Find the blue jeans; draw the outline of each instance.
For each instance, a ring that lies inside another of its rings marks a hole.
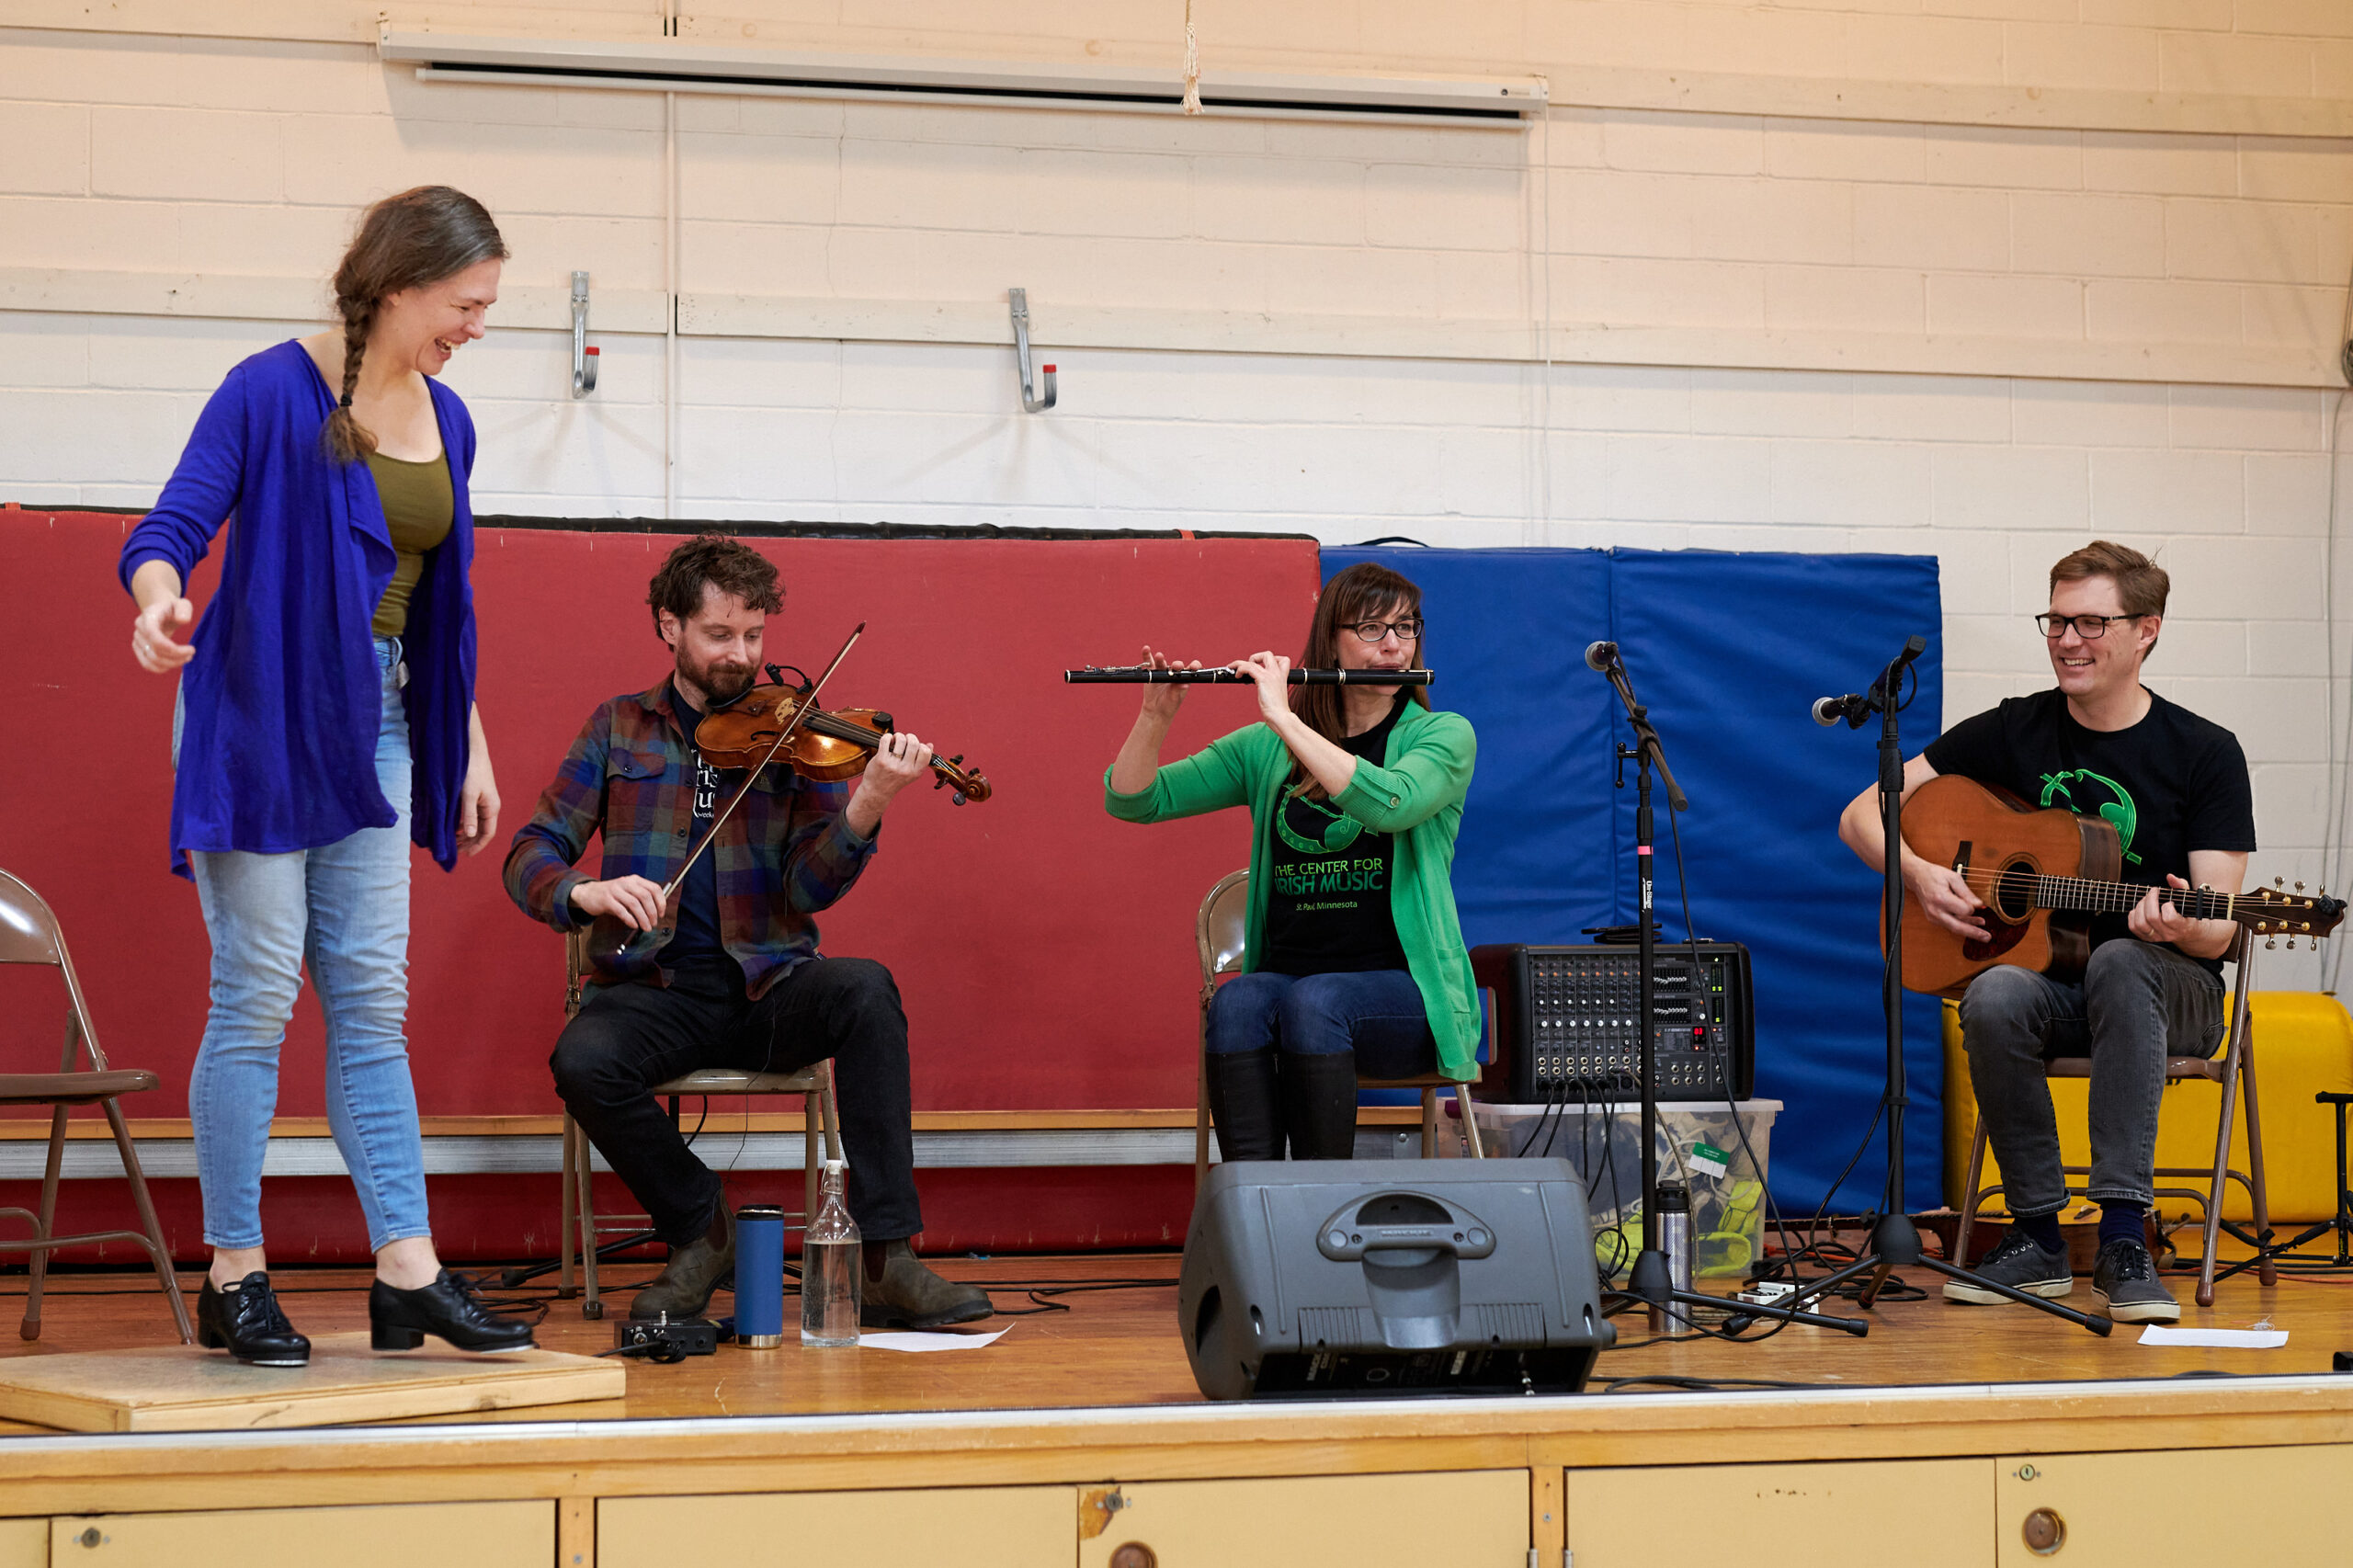
[[[208,1244],[219,1249],[261,1247],[261,1174],[277,1097],[279,1051],[307,963],[324,1016],[329,1124],[356,1186],[374,1251],[395,1240],[429,1235],[420,1128],[404,1040],[409,901],[411,755],[398,678],[399,642],[376,639],[382,699],[376,758],[379,784],[399,814],[394,826],[359,831],[318,849],[281,854],[211,851],[188,854],[212,948],[210,1015],[188,1088]]]
[[[1421,991],[1406,970],[1388,970],[1301,976],[1253,971],[1235,976],[1218,990],[1210,1007],[1206,1048],[1211,1054],[1245,1052],[1272,1047],[1286,1054],[1327,1055],[1353,1051],[1360,1078],[1404,1078],[1436,1071],[1436,1046]]]

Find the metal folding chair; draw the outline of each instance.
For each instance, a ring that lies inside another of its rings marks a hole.
[[[2255,1238],[2267,1238],[2270,1230],[2251,1026],[2252,959],[2249,934],[2242,927],[2227,958],[2236,971],[2223,1048],[2211,1057],[2168,1057],[2165,1065],[2166,1087],[2193,1078],[2217,1083],[2221,1089],[2215,1152],[2210,1167],[2160,1166],[2154,1173],[2160,1182],[2203,1179],[2205,1187],[2157,1186],[2155,1196],[2192,1200],[2201,1207],[2204,1221],[2201,1263],[2195,1300],[2201,1308],[2212,1305],[2225,1184],[2235,1180],[2251,1197]],[[1972,1232],[1984,1204],[2005,1190],[2003,1185],[1979,1187],[1988,1141],[1982,1118],[1977,1120],[1961,1190],[1967,1197],[1957,1235],[1954,1260],[1967,1266]],[[2242,1172],[2228,1165],[2235,1110],[2244,1104],[2249,1171]],[[2044,1063],[2049,1077],[2089,1078],[2089,1058],[2058,1058]],[[2277,1284],[2277,1268],[2259,1241],[2258,1278],[2266,1287]],[[2075,1178],[2088,1178],[2089,1166],[2065,1165],[2070,1197],[2080,1195]]]
[[[171,1266],[134,1145],[117,1101],[119,1096],[155,1088],[160,1080],[149,1071],[110,1068],[96,1035],[60,926],[49,906],[23,881],[0,870],[0,963],[51,965],[59,970],[66,995],[66,1024],[60,1071],[53,1074],[0,1074],[0,1104],[51,1106],[51,1127],[39,1213],[20,1208],[0,1209],[0,1219],[23,1219],[35,1227],[29,1239],[0,1240],[0,1250],[30,1252],[28,1291],[19,1335],[28,1342],[39,1338],[48,1256],[58,1249],[112,1241],[131,1242],[147,1252],[184,1344],[195,1343],[189,1314]],[[137,1232],[120,1230],[59,1236],[52,1230],[70,1107],[97,1104],[108,1119],[143,1230]]]
[[[1197,911],[1196,938],[1202,982],[1199,998],[1200,1046],[1197,1066],[1196,1188],[1206,1180],[1211,1124],[1208,1101],[1206,1062],[1209,1010],[1221,978],[1242,970],[1248,899],[1247,869],[1222,877],[1206,894]],[[1438,1089],[1453,1087],[1459,1114],[1472,1157],[1485,1157],[1469,1101],[1471,1085],[1433,1074],[1399,1079],[1358,1078],[1361,1087],[1419,1089],[1420,1093],[1422,1156],[1436,1156],[1438,1132]]]
[[[736,1069],[704,1069],[684,1074],[654,1086],[655,1095],[667,1097],[674,1122],[679,1119],[681,1099],[689,1096],[800,1096],[804,1123],[804,1221],[816,1211],[823,1158],[842,1158],[831,1060],[824,1060],[794,1073],[763,1073]],[[593,1167],[589,1140],[566,1110],[563,1123],[563,1188],[558,1296],[569,1300],[574,1295],[574,1251],[580,1253],[582,1315],[594,1320],[604,1315],[598,1279],[598,1237],[640,1233],[651,1222],[646,1215],[597,1214],[592,1197]],[[565,1016],[567,1022],[581,1010],[586,960],[585,930],[566,934]]]

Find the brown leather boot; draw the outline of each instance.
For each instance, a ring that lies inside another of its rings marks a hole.
[[[719,1211],[724,1243],[716,1244],[705,1234],[682,1246],[674,1246],[665,1270],[631,1300],[629,1315],[632,1321],[653,1321],[665,1314],[673,1323],[701,1316],[718,1285],[732,1279],[735,1259],[735,1238],[733,1216],[723,1204]]]
[[[880,1276],[864,1271],[861,1326],[928,1329],[990,1317],[994,1309],[986,1293],[978,1287],[949,1282],[928,1268],[914,1254],[904,1239],[885,1243],[885,1258]]]

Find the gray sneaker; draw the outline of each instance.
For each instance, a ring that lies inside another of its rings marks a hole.
[[[2065,1249],[2047,1251],[2013,1224],[1995,1249],[1972,1271],[1984,1278],[2039,1297],[2058,1298],[2071,1294],[2075,1278]],[[1972,1304],[1998,1304],[2011,1299],[1974,1282],[1947,1278],[1941,1290],[1945,1301]]]
[[[2177,1301],[2158,1283],[2154,1261],[2143,1241],[2137,1237],[2118,1237],[2102,1244],[2095,1262],[2093,1293],[2096,1302],[2106,1308],[2109,1318],[2120,1323],[2176,1323],[2181,1314]]]

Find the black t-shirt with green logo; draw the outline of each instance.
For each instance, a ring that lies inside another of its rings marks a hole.
[[[1957,775],[2006,790],[2034,807],[2059,807],[2103,818],[2115,825],[2123,851],[2121,881],[2162,887],[2168,873],[2188,879],[2191,849],[2251,852],[2256,847],[2248,770],[2234,733],[2153,693],[2151,710],[2138,723],[2119,732],[2090,731],[2074,720],[2063,693],[2055,688],[2005,701],[1960,723],[1927,746],[1925,756],[1938,773]],[[2099,915],[2090,926],[2093,946],[2131,935],[2124,915]],[[2200,960],[2219,973],[2220,960]]]
[[[1390,904],[1395,841],[1359,824],[1325,800],[1309,801],[1286,792],[1269,821],[1265,943],[1258,971],[1295,976],[1407,968]],[[1346,751],[1379,766],[1385,760],[1387,741],[1407,699],[1401,694],[1386,718],[1370,731],[1337,742]]]

